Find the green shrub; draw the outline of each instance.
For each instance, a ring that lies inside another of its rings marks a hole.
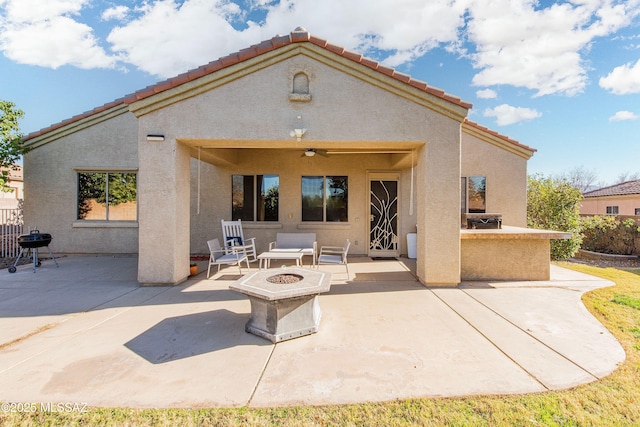
[[[639,236],[639,231],[635,220],[628,218],[621,221],[617,216],[605,215],[593,215],[595,216],[582,217],[580,221],[583,236],[582,249],[601,253],[627,255],[636,252],[635,245],[635,241]]]
[[[564,260],[573,256],[579,250],[582,240],[580,223],[579,208],[582,197],[581,191],[574,187],[566,179],[550,178],[539,175],[528,176],[528,188],[527,221],[528,227],[540,229],[568,232],[572,233],[572,238],[564,240],[551,240],[551,259],[556,260]]]

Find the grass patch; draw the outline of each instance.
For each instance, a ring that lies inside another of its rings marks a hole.
[[[638,298],[633,298],[626,295],[614,295],[613,300],[613,302],[640,310],[640,299]]]
[[[627,271],[574,264],[561,264],[566,267],[613,281],[617,285],[587,293],[583,297],[584,304],[619,340],[627,355],[625,362],[611,375],[598,381],[563,391],[511,396],[472,396],[463,398],[411,399],[388,402],[315,407],[211,409],[154,409],[92,408],[86,413],[0,413],[0,425],[5,426],[95,426],[211,426],[334,426],[510,426],[640,426],[640,309],[635,305],[640,299],[640,270]]]

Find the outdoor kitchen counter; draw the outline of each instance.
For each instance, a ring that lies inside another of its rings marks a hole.
[[[461,281],[480,280],[550,280],[550,239],[571,239],[571,233],[509,226],[504,226],[500,229],[461,229],[460,237],[461,241]]]
[[[504,226],[500,229],[461,229],[461,239],[544,239],[548,240],[555,239],[567,239],[571,238],[571,233],[547,230],[526,228],[510,226]]]

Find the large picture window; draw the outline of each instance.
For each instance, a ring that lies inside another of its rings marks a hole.
[[[279,175],[232,175],[232,220],[255,221],[278,221],[279,211]]]
[[[471,176],[461,178],[461,213],[486,213],[486,177],[482,176]]]
[[[344,176],[302,176],[302,221],[348,222],[348,177]]]
[[[120,172],[78,172],[78,194],[77,219],[82,220],[127,221],[137,221],[137,178],[136,173]]]

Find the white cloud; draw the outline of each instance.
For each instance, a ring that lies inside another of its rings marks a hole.
[[[121,6],[117,6],[110,8],[106,9],[101,15],[101,19],[105,21],[112,20],[122,20],[126,18],[130,10],[129,7],[120,5]]]
[[[609,90],[613,93],[619,95],[640,93],[640,59],[633,65],[630,63],[614,68],[607,76],[600,79],[598,84],[603,88]]]
[[[206,0],[187,0],[180,4],[172,0],[159,0],[140,10],[141,14],[125,26],[113,29],[108,38],[114,50],[123,54],[129,62],[153,74],[168,77],[279,34],[289,34],[296,26],[303,26],[315,35],[328,39],[332,42],[366,54],[380,49],[379,58],[392,67],[415,59],[441,43],[455,43],[458,38],[458,29],[463,24],[464,0],[437,0],[426,2],[383,0],[372,2],[368,0],[353,0],[346,2],[342,0],[282,0],[278,2],[255,1],[250,4],[263,12],[264,19],[261,23],[247,22],[244,30],[236,30],[232,24],[247,14],[250,10],[241,10],[228,0],[213,2]]]
[[[479,90],[476,92],[476,96],[481,99],[493,99],[497,98],[497,92],[491,89],[485,89],[483,90]]]
[[[13,22],[31,23],[40,21],[57,16],[73,14],[78,14],[84,6],[91,2],[88,0],[58,0],[54,1],[50,0],[46,1],[38,0],[4,0],[5,15],[7,20]]]
[[[534,109],[532,109],[521,107],[515,107],[507,104],[503,104],[493,108],[488,108],[484,110],[483,115],[485,117],[495,117],[498,125],[503,126],[513,124],[522,121],[528,121],[542,116],[542,114]]]
[[[99,47],[90,27],[66,17],[58,16],[45,20],[26,24],[12,25],[8,31],[0,35],[0,46],[7,57],[19,63],[50,67],[54,69],[64,65],[72,65],[85,69],[114,67],[115,59],[109,56]]]
[[[251,34],[256,31],[251,28],[243,32],[235,30],[229,22],[242,11],[232,2],[211,2],[207,0],[188,0],[179,6],[172,0],[161,0],[147,6],[141,10],[141,15],[124,26],[113,29],[107,38],[114,51],[119,53],[124,60],[147,72],[164,77],[169,77],[206,63],[259,41],[259,37]]]
[[[471,3],[468,25],[468,37],[476,46],[476,52],[471,55],[475,67],[481,70],[473,79],[474,85],[483,86],[505,84],[528,88],[536,91],[535,96],[557,93],[572,95],[582,92],[587,83],[587,65],[581,55],[596,38],[610,34],[628,24],[640,11],[637,0],[633,0],[619,4],[614,0],[598,0],[555,4],[543,9],[534,8],[537,4],[530,0],[481,0]]]
[[[619,111],[609,118],[609,122],[618,121],[632,120],[636,120],[640,117],[639,116],[632,112],[628,111]]]
[[[465,53],[478,71],[472,82],[478,86],[512,85],[532,89],[538,96],[555,93],[574,94],[581,92],[587,83],[587,64],[583,56],[597,38],[611,34],[631,22],[640,12],[640,0],[587,0],[560,2],[545,7],[535,0],[324,0],[246,0],[238,5],[238,0],[135,0],[98,10],[98,4],[115,4],[91,0],[0,0],[0,48],[7,57],[19,62],[54,67],[69,63],[84,68],[132,65],[157,76],[169,77],[279,34],[287,34],[298,26],[305,26],[311,33],[394,66],[413,61],[438,45],[452,52]],[[98,39],[94,30],[83,20],[92,13],[102,17],[100,33],[108,33],[106,40]],[[492,95],[486,90],[477,92],[479,97]]]
[[[19,63],[55,68],[65,65],[71,65],[86,69],[95,68],[109,68],[115,65],[116,59],[110,56],[100,47],[91,27],[75,20],[73,16],[77,14],[88,1],[84,0],[65,0],[44,2],[37,0],[7,0],[0,4],[4,9],[4,19],[0,20],[0,49],[6,57]]]

